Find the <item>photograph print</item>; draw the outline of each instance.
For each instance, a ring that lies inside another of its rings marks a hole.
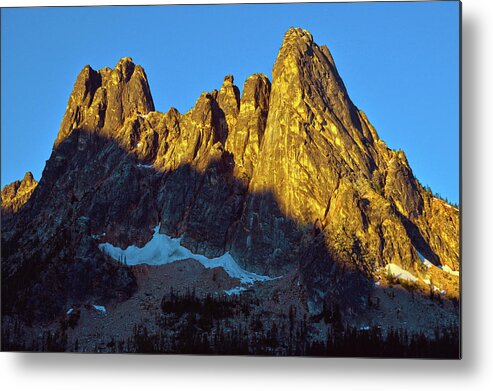
[[[460,3],[455,1],[395,2],[2,8],[1,12],[1,349],[5,351],[402,358],[461,358],[461,284],[459,153],[460,143]]]

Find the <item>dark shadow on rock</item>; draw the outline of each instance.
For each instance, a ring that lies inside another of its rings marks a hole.
[[[69,301],[94,299],[102,303],[131,295],[135,282],[129,269],[107,258],[98,249],[99,238],[124,248],[131,244],[144,245],[151,237],[153,227],[161,223],[161,232],[177,237],[182,236],[183,244],[193,251],[213,257],[230,250],[238,263],[247,269],[275,276],[299,269],[308,287],[314,279],[319,289],[321,275],[326,287],[337,286],[338,297],[348,301],[354,288],[350,281],[358,281],[359,288],[365,288],[365,276],[357,270],[352,270],[346,286],[330,282],[349,272],[346,267],[340,268],[324,245],[323,231],[318,233],[315,246],[311,246],[314,227],[300,224],[281,214],[273,193],[249,194],[247,185],[233,177],[234,162],[230,154],[224,152],[220,159],[211,161],[203,172],[197,171],[193,166],[186,164],[171,172],[163,172],[150,166],[122,148],[116,141],[82,130],[74,130],[53,152],[37,188],[23,209],[2,228],[2,313],[21,313],[31,320],[47,320],[55,318]],[[248,216],[244,213],[247,202],[260,213]],[[315,279],[312,271],[317,269],[320,275]]]
[[[414,247],[428,260],[437,266],[441,265],[439,258],[422,235],[417,225],[397,210],[396,209],[396,214],[399,216],[408,235],[411,240]]]

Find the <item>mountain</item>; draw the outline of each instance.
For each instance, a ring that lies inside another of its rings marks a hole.
[[[18,324],[26,325],[23,338],[41,327],[52,332],[56,322],[71,314],[74,306],[106,305],[127,316],[144,289],[159,290],[159,301],[167,302],[163,286],[199,290],[209,294],[249,291],[262,301],[263,311],[271,306],[285,316],[296,305],[298,317],[310,316],[313,336],[325,325],[343,324],[349,327],[371,324],[387,330],[400,327],[411,332],[428,333],[436,325],[458,324],[459,270],[459,211],[424,188],[414,176],[403,151],[389,150],[363,112],[353,104],[327,47],[317,45],[308,31],[292,27],[286,34],[273,69],[272,82],[263,74],[255,74],[246,79],[241,96],[232,75],[226,76],[220,89],[201,94],[192,110],[182,115],[173,107],[166,113],[156,112],[145,70],[128,58],[121,59],[114,69],[84,67],[75,83],[52,153],[38,184],[29,176],[2,189],[2,322],[6,331]],[[12,340],[12,333],[3,335],[4,343]]]

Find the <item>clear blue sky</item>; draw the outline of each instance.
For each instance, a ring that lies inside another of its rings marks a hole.
[[[1,26],[1,66],[2,186],[22,177],[28,169],[39,179],[56,137],[72,87],[79,71],[88,63],[95,69],[115,65],[120,57],[129,56],[146,70],[157,111],[164,111],[173,106],[184,112],[191,108],[201,92],[220,87],[224,76],[231,73],[240,89],[249,74],[261,72],[271,77],[271,71],[285,32],[290,26],[301,27],[310,31],[319,45],[326,44],[330,49],[353,102],[366,113],[388,147],[405,150],[415,175],[420,181],[456,203],[459,198],[459,52],[459,6],[457,2],[418,2],[414,3],[361,3],[198,6],[58,8],[2,9]]]

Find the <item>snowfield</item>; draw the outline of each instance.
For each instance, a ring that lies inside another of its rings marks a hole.
[[[432,267],[433,265],[431,262],[426,259],[423,261],[423,264],[428,268]]]
[[[198,261],[206,268],[222,267],[230,277],[239,279],[244,284],[252,284],[258,281],[263,281],[272,280],[273,278],[256,274],[242,269],[228,252],[219,257],[213,258],[209,258],[200,254],[195,254],[185,247],[181,245],[181,238],[172,238],[164,234],[159,233],[159,225],[154,228],[153,238],[142,247],[138,247],[133,244],[124,250],[109,243],[102,243],[98,246],[100,250],[116,260],[123,260],[129,265],[145,264],[152,265],[159,265],[171,263],[176,261],[190,258]]]
[[[224,293],[228,295],[228,296],[237,295],[241,293],[242,292],[247,290],[247,288],[243,287],[239,286],[241,287],[235,287],[228,290],[224,290]]]
[[[390,263],[386,266],[386,270],[389,275],[398,279],[403,280],[414,282],[418,282],[418,278],[409,272],[401,268],[397,265],[392,263]]]
[[[448,265],[444,265],[442,268],[443,271],[450,274],[455,276],[459,276],[460,274],[460,272],[459,271],[455,271],[451,269]]]
[[[452,270],[449,266],[445,265],[441,266],[437,266],[445,272],[455,276],[459,276],[460,274],[460,272],[458,271]],[[423,264],[428,268],[435,266],[432,263],[425,258],[424,257],[420,252],[416,250]]]
[[[137,166],[138,168],[142,168],[151,169],[155,167],[151,164],[144,164],[138,163]]]
[[[429,261],[417,250],[416,251],[421,261],[428,269],[434,265]]]
[[[401,268],[396,264],[390,263],[385,268],[388,274],[389,275],[400,280],[404,280],[409,281],[414,283],[420,280],[411,273]],[[421,279],[425,284],[430,285],[434,292],[438,292],[442,295],[446,295],[446,291],[441,289],[434,285],[431,285],[430,279]]]
[[[104,306],[97,305],[93,305],[93,308],[98,312],[103,313],[101,314],[106,314],[107,310],[106,312],[106,307]]]

